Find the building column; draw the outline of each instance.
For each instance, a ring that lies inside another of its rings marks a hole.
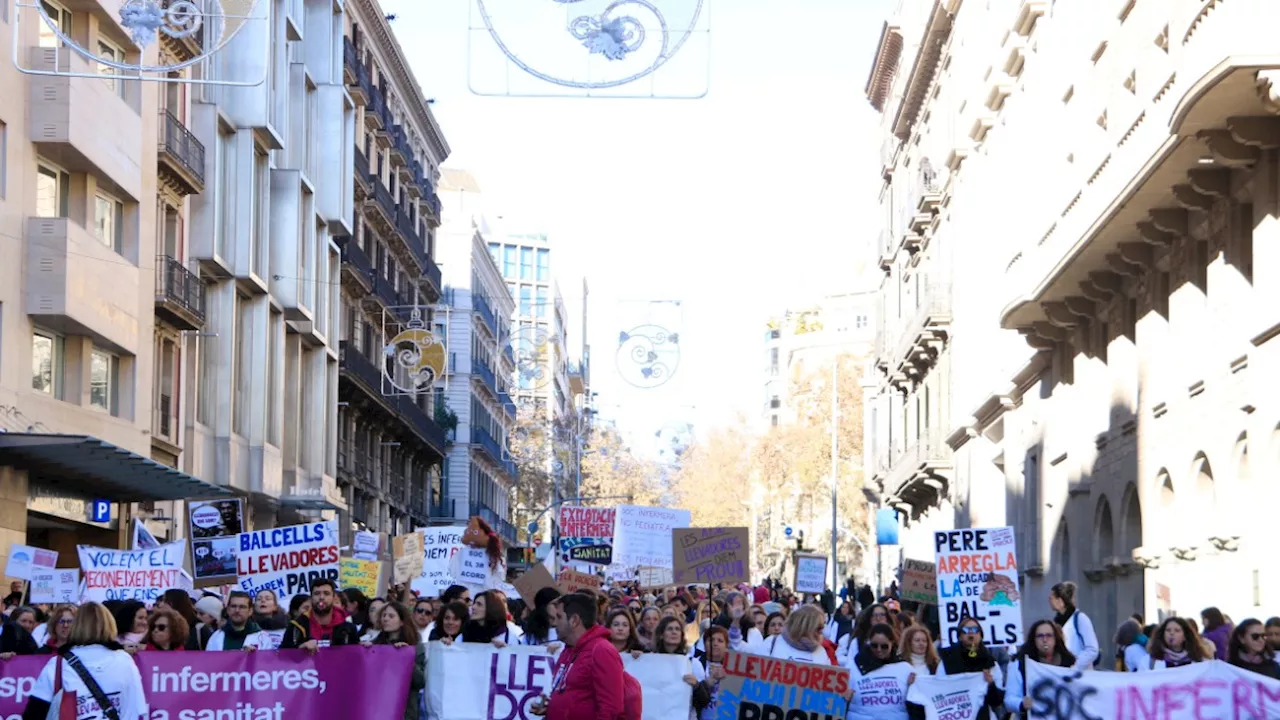
[[[7,562],[9,550],[14,544],[25,544],[27,535],[27,507],[29,495],[28,478],[26,472],[7,466],[0,466],[0,551],[0,562]]]

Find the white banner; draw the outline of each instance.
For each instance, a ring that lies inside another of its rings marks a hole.
[[[927,720],[975,720],[984,706],[989,684],[982,673],[967,673],[953,676],[938,676],[918,675],[910,687],[907,696],[907,702],[921,705],[924,709]],[[1000,672],[997,667],[994,672]]]
[[[433,598],[439,597],[449,586],[455,584],[450,569],[450,561],[461,547],[461,536],[466,526],[457,526],[429,527],[419,529],[423,536],[424,558],[422,570],[419,576],[411,581],[411,588],[422,597]]]
[[[847,715],[848,720],[880,720],[903,717],[906,713],[905,700],[908,689],[908,677],[916,672],[907,662],[897,662],[880,668],[866,675],[852,673],[851,682],[855,694],[850,702]]]
[[[1048,666],[1029,660],[1027,664],[1027,696],[1032,699],[1031,718],[1049,720],[1086,720],[1092,718],[1107,718],[1111,720],[1144,720],[1149,717],[1164,720],[1256,720],[1280,718],[1280,682],[1216,660],[1170,669],[1132,673],[1086,671],[1082,673],[1071,669]]]
[[[958,626],[963,618],[970,617],[980,621],[986,645],[1014,647],[1022,644],[1021,599],[1019,589],[1015,534],[1011,527],[940,531],[935,533],[935,541],[939,620],[941,631],[939,639],[943,648],[959,643]]]
[[[429,647],[426,690],[428,720],[536,720],[529,709],[543,693],[550,694],[555,658],[540,646],[514,646],[498,649],[488,644],[457,643],[449,647],[435,641]],[[692,689],[681,680],[689,670],[689,658],[679,655],[646,655],[638,660],[623,656],[625,670],[640,681],[643,690],[644,720],[667,720],[688,718]]]
[[[76,569],[38,569],[32,575],[30,589],[30,603],[76,604],[80,601],[80,571]]]
[[[181,587],[187,545],[185,539],[146,550],[120,550],[87,546],[77,546],[80,563],[84,573],[85,586],[82,600],[98,602],[109,600],[138,600],[151,604],[166,590]]]
[[[671,531],[676,528],[690,527],[692,523],[690,511],[686,510],[638,506],[622,505],[617,508],[615,520],[613,563],[625,567],[635,567],[646,566],[668,568],[673,568]]]
[[[340,578],[340,559],[336,522],[326,521],[240,533],[236,555],[237,575],[237,588],[254,596],[260,590],[269,589],[274,591],[283,606],[295,595],[309,594],[312,581],[322,578],[330,579],[336,586]]]

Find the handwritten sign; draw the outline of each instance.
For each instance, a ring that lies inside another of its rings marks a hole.
[[[598,591],[601,586],[601,580],[598,576],[570,569],[566,569],[559,572],[558,583],[562,591],[566,594],[586,589]]]
[[[79,603],[80,570],[76,569],[39,569],[33,573],[30,582],[30,599],[31,603],[70,604]]]
[[[409,582],[412,578],[419,577],[422,573],[425,560],[423,536],[420,530],[395,537],[393,541],[394,573],[394,583],[398,584]]]
[[[511,583],[515,588],[528,607],[533,608],[535,604],[535,597],[538,591],[546,587],[556,587],[556,583],[549,570],[538,562]]]
[[[671,533],[673,529],[688,527],[692,524],[691,513],[687,510],[640,506],[623,505],[616,509],[614,537],[614,563],[629,567],[649,566],[669,569],[673,567]]]
[[[674,561],[673,578],[676,585],[750,582],[749,565],[749,535],[747,527],[729,528],[681,528],[672,531],[672,552]]]
[[[14,544],[10,546],[5,571],[6,576],[31,581],[33,573],[42,569],[52,568],[56,565],[58,552],[19,544]]]
[[[331,521],[304,524],[240,533],[237,554],[237,589],[247,592],[252,596],[264,589],[273,590],[282,605],[295,595],[309,594],[313,580],[325,578],[337,584],[340,579],[340,561],[336,525]]]
[[[145,550],[118,550],[78,545],[78,554],[85,581],[84,600],[99,602],[110,600],[138,600],[152,604],[165,590],[181,586],[186,545],[184,540]]]
[[[799,593],[821,593],[827,588],[827,556],[798,554],[794,557],[796,563],[794,581],[794,590]]]
[[[382,563],[375,560],[364,560],[353,558],[341,558],[340,562],[339,585],[341,589],[353,588],[359,590],[367,597],[371,598],[379,596],[380,578]]]
[[[417,578],[412,579],[411,588],[422,597],[435,598],[440,596],[447,588],[455,583],[451,570],[451,561],[461,548],[461,536],[465,527],[460,525],[423,528],[419,530],[423,537],[424,561],[422,570]]]
[[[354,534],[351,548],[353,557],[364,560],[379,560],[383,547],[383,540],[381,534],[367,531],[359,531]]]
[[[904,558],[901,572],[902,578],[899,595],[901,600],[912,601],[934,605],[938,604],[938,595],[935,563]]]
[[[463,545],[458,551],[451,562],[451,571],[457,584],[482,589],[487,588],[491,573],[490,560],[485,549]]]
[[[562,562],[579,562],[600,565],[610,565],[613,561],[613,540],[616,510],[612,508],[595,508],[572,506],[562,506],[559,511],[559,547]]]
[[[646,589],[667,587],[674,584],[673,575],[673,571],[669,568],[647,566],[637,567],[637,580],[640,587]]]
[[[720,681],[717,696],[717,718],[845,718],[846,702],[843,697],[850,684],[850,671],[838,666],[821,666],[730,651],[723,666],[727,676]]]
[[[1011,527],[943,531],[935,532],[936,572],[942,647],[959,643],[958,624],[963,618],[972,617],[981,622],[985,642],[992,646],[1017,646],[1022,644],[1021,608],[1014,532]]]

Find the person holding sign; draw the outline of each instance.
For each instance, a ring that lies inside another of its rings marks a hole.
[[[909,683],[914,677],[914,669],[895,654],[895,632],[893,626],[886,624],[877,624],[871,628],[867,640],[853,657],[848,667],[851,672],[850,685],[855,690],[849,704],[847,720],[906,720],[908,716],[905,699]]]
[[[391,602],[381,606],[376,621],[381,629],[373,640],[360,643],[366,648],[375,645],[390,645],[399,649],[410,647],[415,648],[415,660],[410,680],[408,697],[403,720],[418,720],[420,716],[419,696],[426,684],[426,646],[420,642],[420,634],[413,624],[409,611],[402,603]]]
[[[355,625],[347,620],[346,612],[336,605],[338,596],[333,582],[327,578],[316,578],[311,585],[311,609],[309,614],[300,617],[290,624],[283,637],[280,649],[303,649],[312,652],[321,647],[352,645],[359,643],[359,634]]]
[[[778,659],[826,665],[832,664],[822,644],[826,619],[824,611],[818,605],[806,605],[796,610],[787,618],[784,631],[781,635],[774,636],[763,641],[753,650],[754,654],[759,654]]]
[[[969,673],[982,673],[987,683],[986,696],[975,720],[990,720],[991,716],[990,708],[1000,706],[1003,702],[1004,691],[995,682],[993,671],[997,661],[985,645],[981,623],[973,617],[963,617],[957,626],[960,643],[944,649],[940,654],[941,661],[935,674],[939,676],[959,675]]]
[[[1026,663],[1028,658],[1045,665],[1069,668],[1076,665],[1077,658],[1068,648],[1063,631],[1054,621],[1040,620],[1033,624],[1027,633],[1027,638],[1014,661],[1009,663],[1004,700],[1005,707],[1010,713],[1025,719],[1033,706],[1032,699],[1026,691],[1025,680],[1027,676]]]

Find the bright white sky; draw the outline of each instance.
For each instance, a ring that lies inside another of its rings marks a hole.
[[[590,283],[588,335],[593,357],[592,379],[602,418],[616,419],[640,445],[666,424],[692,422],[700,433],[743,412],[756,417],[763,405],[763,322],[768,315],[829,293],[850,291],[855,260],[865,259],[877,228],[878,118],[862,95],[878,37],[893,0],[712,0],[710,92],[704,99],[678,100],[482,97],[469,90],[468,32],[472,0],[381,0],[385,11],[397,14],[393,26],[454,152],[446,166],[470,169],[484,189],[486,212],[548,233],[553,239],[553,269],[572,315],[580,313],[580,276]],[[655,309],[681,334],[682,362],[671,382],[656,390],[637,390],[621,380],[615,360],[619,331],[650,317],[650,299],[681,299],[681,309],[672,320],[672,305]],[[570,349],[576,357],[582,338],[570,338]]]

